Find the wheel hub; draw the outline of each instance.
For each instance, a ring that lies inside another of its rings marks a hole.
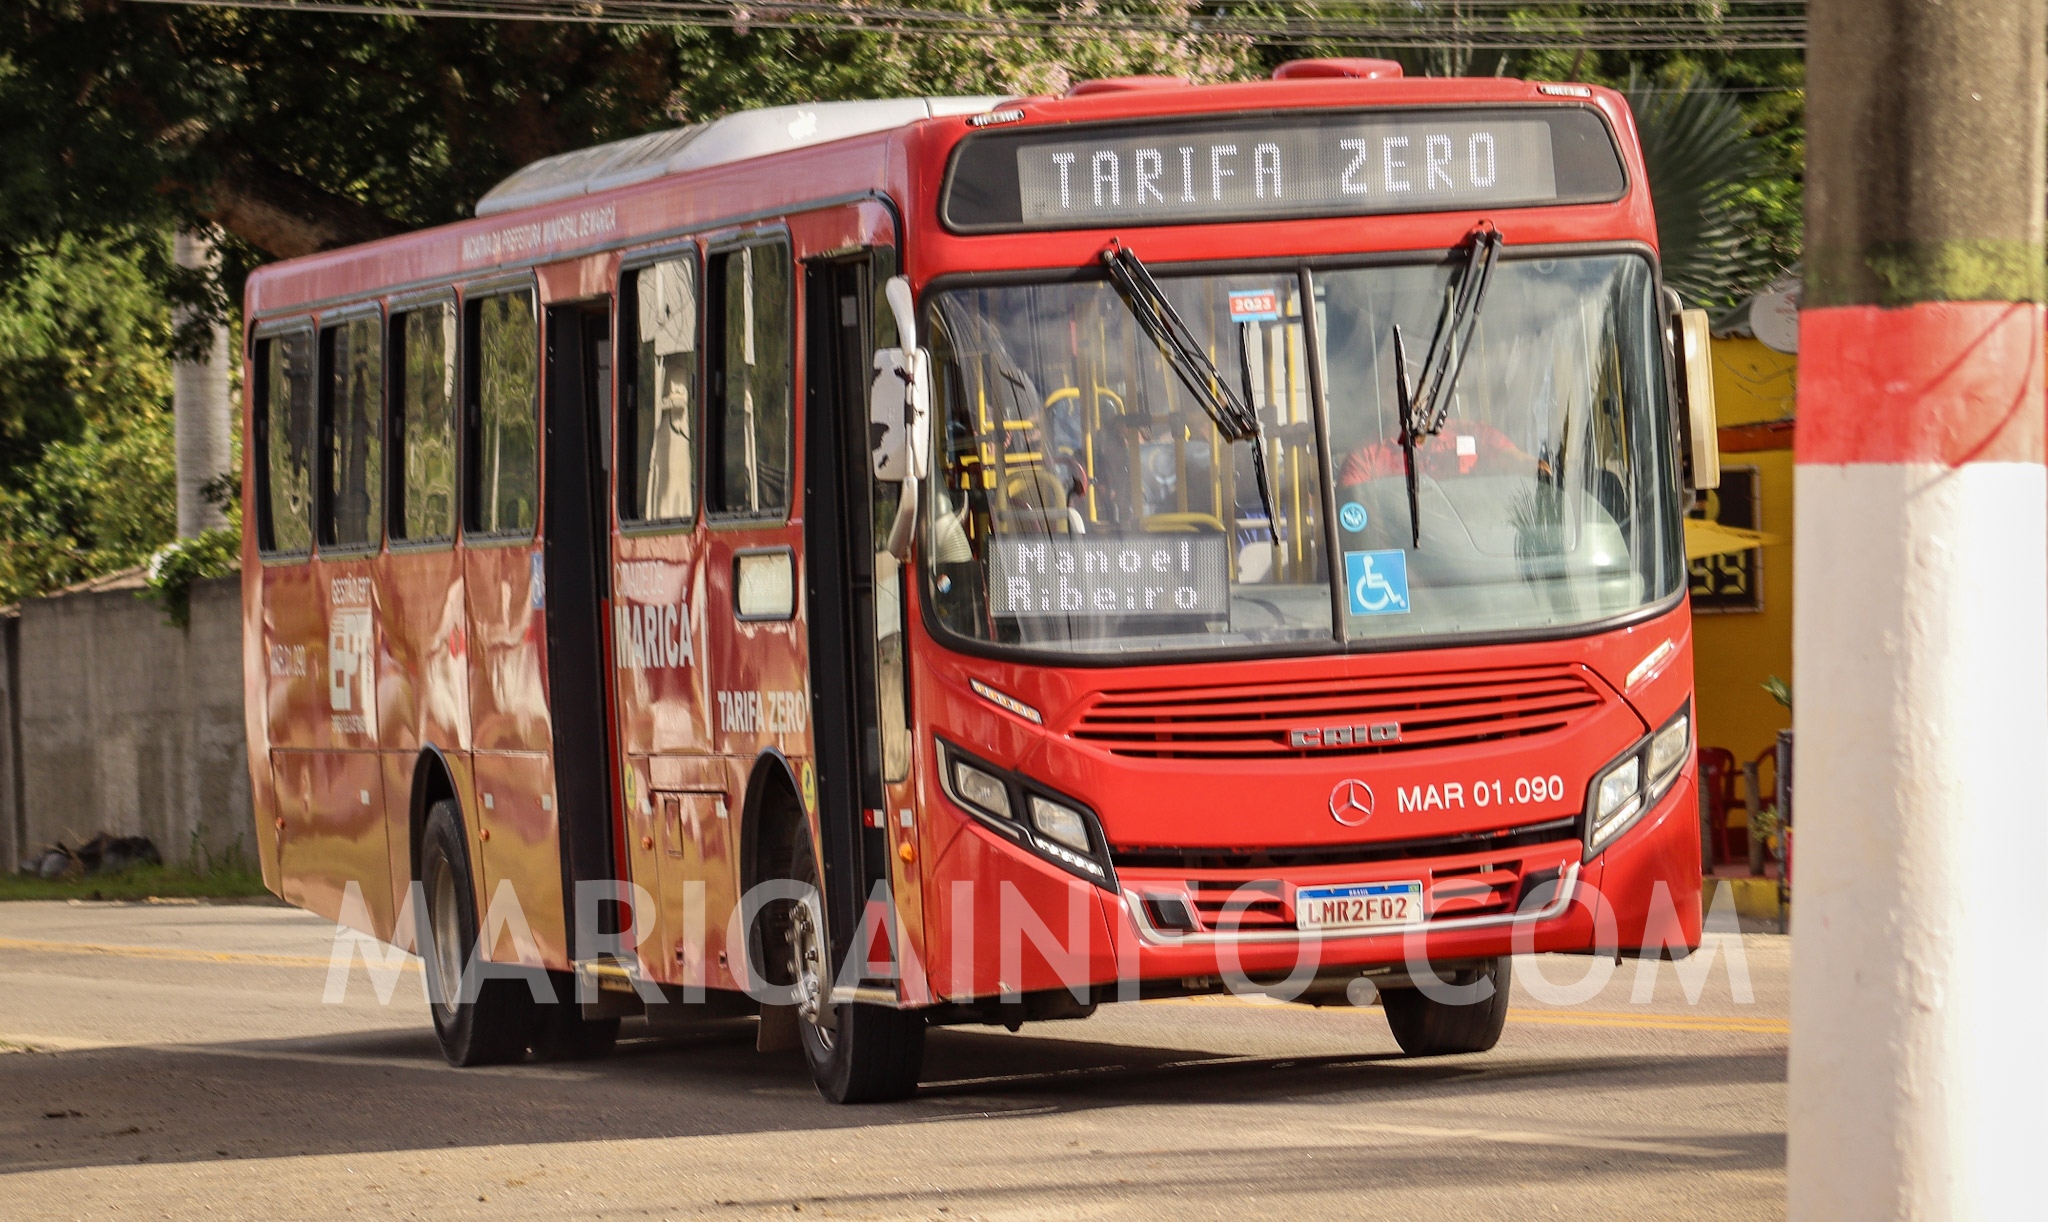
[[[435,974],[439,995],[438,1003],[446,1014],[452,1016],[457,1012],[462,971],[460,925],[456,888],[453,872],[446,860],[436,860],[428,892],[429,923],[434,945],[427,949],[426,960]]]
[[[790,922],[791,975],[794,983],[795,1001],[799,1016],[816,1031],[818,1038],[829,1048],[833,1033],[818,1025],[826,972],[820,915],[817,909],[817,893],[813,889],[793,906]]]

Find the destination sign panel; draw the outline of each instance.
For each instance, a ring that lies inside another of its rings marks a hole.
[[[1214,618],[1229,614],[1228,559],[1224,535],[1171,534],[1154,535],[997,537],[993,542],[989,602],[997,616],[1024,618],[1107,616],[1132,617],[1191,616]]]
[[[1616,199],[1626,185],[1607,125],[1591,109],[1526,107],[1518,109],[1286,113],[1253,117],[1024,130],[986,135],[962,143],[947,183],[942,216],[955,230],[1054,229],[1533,206]]]

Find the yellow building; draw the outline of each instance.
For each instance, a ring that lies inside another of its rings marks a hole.
[[[1774,350],[1755,338],[1739,335],[1713,340],[1713,367],[1721,436],[1723,487],[1707,497],[1707,518],[1762,531],[1776,540],[1752,551],[1703,558],[1692,563],[1699,740],[1701,746],[1727,748],[1740,764],[1773,748],[1777,731],[1790,726],[1790,713],[1763,688],[1772,675],[1789,682],[1792,674],[1793,462],[1791,423],[1795,409],[1797,356]]]

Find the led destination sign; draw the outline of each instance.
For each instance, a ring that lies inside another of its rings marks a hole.
[[[1115,536],[1050,535],[1024,538],[997,537],[993,542],[989,580],[989,605],[997,616],[1023,618],[1094,616],[1177,616],[1224,617],[1229,611],[1228,558],[1223,535],[1160,534]]]
[[[1016,130],[963,141],[947,183],[942,215],[955,230],[1042,229],[1434,211],[1482,206],[1515,207],[1616,199],[1626,183],[1606,124],[1591,109],[1526,107],[1521,109],[1289,113],[1251,118]]]

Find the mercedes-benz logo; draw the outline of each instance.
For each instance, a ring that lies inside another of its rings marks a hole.
[[[1369,785],[1358,779],[1347,779],[1338,783],[1332,792],[1329,800],[1330,814],[1341,824],[1348,826],[1357,826],[1368,820],[1374,812],[1374,795]]]

